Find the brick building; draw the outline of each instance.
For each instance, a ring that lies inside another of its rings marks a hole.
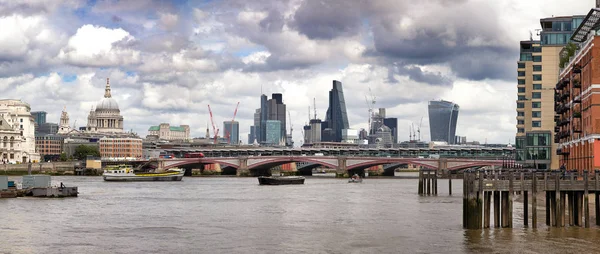
[[[561,167],[571,170],[591,170],[600,169],[600,36],[596,36],[594,28],[600,24],[600,11],[592,9],[570,39],[578,45],[578,50],[574,52],[560,73],[558,82],[555,89],[555,123],[555,140],[558,144],[557,154],[560,158]],[[563,50],[562,54],[567,54],[567,50]]]
[[[125,138],[112,138],[104,137],[99,140],[99,151],[102,159],[122,159],[129,158],[142,159],[142,139],[138,138],[133,138],[129,137]]]

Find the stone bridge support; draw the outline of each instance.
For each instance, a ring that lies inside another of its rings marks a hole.
[[[248,167],[248,158],[246,157],[240,157],[239,159],[238,157],[239,163],[239,167],[237,170],[236,175],[239,176],[249,176],[251,175],[249,170]]]
[[[449,173],[448,168],[448,159],[446,158],[439,158],[438,161],[438,166],[437,170],[438,174],[444,174],[444,175]]]
[[[346,177],[344,176],[348,174],[347,169],[346,157],[338,157],[338,166],[336,170],[336,177]]]

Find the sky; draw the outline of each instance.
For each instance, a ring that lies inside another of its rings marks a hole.
[[[388,117],[398,117],[399,140],[408,140],[410,126],[420,127],[422,140],[429,141],[427,101],[440,99],[452,101],[460,105],[456,134],[483,143],[513,143],[516,130],[516,67],[520,40],[527,40],[540,27],[539,18],[564,15],[587,14],[596,2],[592,0],[569,1],[565,0],[373,0],[253,0],[200,1],[110,0],[32,0],[26,1],[0,0],[0,98],[20,99],[30,104],[32,111],[46,111],[48,121],[58,123],[62,109],[66,107],[72,126],[86,126],[89,112],[103,96],[107,77],[111,79],[112,95],[119,104],[125,128],[145,137],[150,126],[165,122],[175,125],[190,124],[192,137],[203,137],[210,122],[207,104],[212,107],[216,127],[222,129],[223,122],[232,120],[236,104],[240,103],[236,118],[240,123],[240,139],[246,143],[255,110],[260,107],[260,94],[282,93],[290,115],[296,145],[302,142],[302,127],[309,119],[308,108],[316,98],[317,117],[324,119],[328,104],[328,93],[335,79],[343,83],[350,127],[355,129],[367,128],[368,108],[365,96],[375,96],[375,108],[386,108]]]

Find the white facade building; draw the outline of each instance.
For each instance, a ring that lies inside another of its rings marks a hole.
[[[86,128],[86,132],[93,133],[123,133],[123,118],[120,114],[120,110],[116,100],[112,98],[111,91],[110,83],[107,77],[107,85],[106,83],[104,98],[97,103],[96,107],[91,110],[88,116],[88,123]]]
[[[171,126],[167,123],[162,123],[158,126],[151,126],[148,130],[149,136],[155,136],[159,139],[166,140],[177,140],[190,141],[190,129],[189,125]]]
[[[67,111],[66,113],[66,108],[62,110],[59,127],[57,134],[63,134],[63,135],[72,133],[73,132],[79,133],[78,132],[78,131],[72,128],[71,127],[69,124],[69,117]]]
[[[30,112],[30,105],[20,100],[6,99],[0,101],[0,159],[2,163],[19,163],[36,162],[41,158],[35,149],[35,134],[34,120]]]

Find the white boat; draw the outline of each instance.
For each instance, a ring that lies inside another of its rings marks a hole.
[[[362,178],[358,176],[355,176],[351,177],[348,181],[348,183],[362,183]]]
[[[103,179],[106,181],[181,181],[184,175],[185,170],[176,168],[170,169],[164,172],[135,172],[135,170],[128,165],[119,165],[105,168],[103,174]]]

